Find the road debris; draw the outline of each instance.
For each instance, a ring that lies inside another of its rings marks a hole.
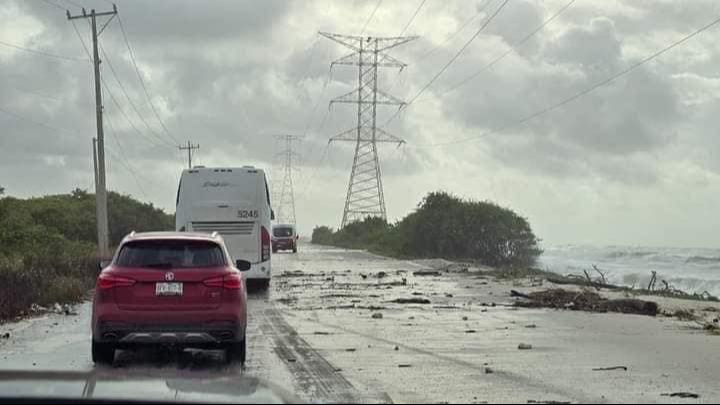
[[[633,299],[625,299],[609,300],[602,297],[598,294],[594,292],[586,290],[582,291],[571,291],[560,289],[552,289],[528,294],[521,293],[515,290],[511,290],[511,296],[514,297],[524,299],[524,301],[517,301],[514,306],[530,308],[548,308],[605,313],[612,312],[653,316],[656,316],[658,312],[658,306],[656,302]]]
[[[383,319],[383,314],[381,313],[376,313],[372,315],[372,319]]]
[[[475,330],[466,330],[465,333],[468,334],[473,334],[478,332]]]
[[[467,316],[463,316],[462,319],[464,321],[468,321],[469,318]]]
[[[617,366],[613,367],[599,368],[594,368],[591,370],[596,371],[612,371],[619,370],[628,371],[628,367],[624,366]]]
[[[399,304],[422,304],[424,305],[431,304],[431,300],[424,298],[399,298],[388,302]]]
[[[452,298],[454,297],[453,294],[447,293],[445,295],[446,298]]]
[[[348,352],[353,353],[357,351],[357,349],[353,348],[349,348],[344,351]]]
[[[408,364],[401,364],[397,366],[400,368],[411,368],[412,366]]]
[[[661,394],[661,396],[666,397],[674,398],[689,399],[699,399],[700,395],[694,393],[684,392],[677,392],[675,393],[669,393]]]
[[[399,346],[395,346],[394,349],[394,351],[399,351]]]
[[[440,276],[443,274],[439,271],[433,270],[420,270],[413,273],[413,275],[417,277],[434,276]]]
[[[485,367],[484,370],[485,374],[494,374],[494,370],[493,369],[489,367]]]
[[[532,350],[533,348],[533,346],[529,344],[520,343],[518,347],[518,350]]]
[[[530,325],[526,325],[525,328],[529,329],[533,329],[537,328],[537,325],[533,324],[528,324]]]

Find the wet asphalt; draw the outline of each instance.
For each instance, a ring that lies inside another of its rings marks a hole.
[[[617,315],[596,315],[538,310],[516,310],[508,293],[511,288],[532,288],[531,284],[495,282],[470,268],[442,261],[395,261],[366,253],[304,244],[298,254],[280,253],[273,256],[274,279],[269,291],[252,290],[249,295],[248,361],[245,368],[225,365],[223,352],[197,351],[124,351],[117,354],[114,366],[101,371],[121,375],[151,372],[172,378],[180,376],[257,377],[290,391],[303,400],[314,403],[511,402],[684,402],[688,400],[660,396],[664,393],[686,391],[702,393],[701,402],[720,398],[715,377],[720,370],[719,339],[687,330],[678,323],[645,317]],[[31,370],[92,371],[95,367],[90,360],[90,304],[76,306],[77,315],[50,314],[12,324],[0,325],[0,333],[10,332],[10,339],[0,339],[0,370]],[[594,367],[628,366],[628,371],[597,372]],[[519,352],[518,344],[531,344],[533,349]]]

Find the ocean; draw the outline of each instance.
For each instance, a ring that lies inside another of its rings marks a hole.
[[[689,293],[702,293],[706,291],[715,296],[720,296],[720,249],[699,249],[632,247],[611,246],[601,247],[567,245],[544,247],[544,252],[537,263],[540,268],[565,275],[583,275],[583,270],[588,270],[593,278],[600,277],[593,270],[593,264],[605,273],[609,284],[647,288],[653,270],[658,272],[658,287],[663,288],[662,280],[667,281],[671,286]]]

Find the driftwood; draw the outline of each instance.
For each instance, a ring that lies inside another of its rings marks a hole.
[[[569,291],[561,289],[553,289],[526,294],[516,291],[511,291],[511,296],[522,298],[526,301],[519,301],[515,303],[515,306],[533,308],[550,308],[604,313],[611,312],[652,316],[656,316],[660,307],[655,302],[632,299],[625,299],[609,300],[602,297],[598,293],[587,291]]]

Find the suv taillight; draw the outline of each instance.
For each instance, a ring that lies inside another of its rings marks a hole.
[[[98,278],[97,283],[97,287],[102,290],[112,289],[119,287],[130,287],[134,285],[136,281],[128,278],[120,277],[107,274],[101,274]]]
[[[261,227],[261,262],[264,262],[270,260],[271,243],[271,239],[269,231],[265,227]]]
[[[203,281],[205,286],[215,288],[221,288],[233,290],[242,289],[242,280],[241,276],[237,274],[231,275],[211,278]]]

